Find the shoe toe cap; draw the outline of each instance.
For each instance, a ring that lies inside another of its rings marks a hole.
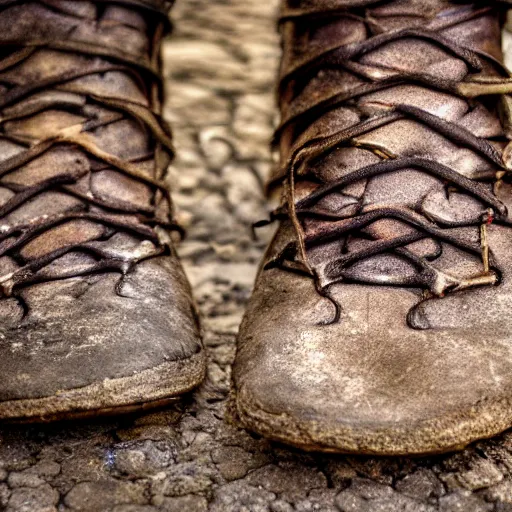
[[[319,325],[332,315],[332,305],[316,294],[311,282],[300,276],[281,273],[261,277],[241,330],[234,378],[237,391],[237,412],[244,424],[266,435],[305,448],[329,451],[393,454],[439,452],[463,446],[475,439],[493,435],[512,425],[512,358],[510,352],[510,337],[507,333],[487,339],[484,332],[456,329],[413,330],[406,323],[407,313],[419,298],[411,291],[381,287],[340,286],[334,291],[344,310],[340,322],[330,325]]]
[[[42,399],[109,382],[133,381],[132,385],[143,385],[144,379],[136,379],[137,375],[148,374],[157,368],[173,363],[178,374],[167,376],[182,382],[183,387],[192,386],[198,379],[198,357],[202,355],[198,324],[187,283],[177,260],[171,257],[162,257],[140,263],[133,272],[123,277],[115,273],[44,283],[25,289],[20,294],[27,308],[22,320],[10,326],[5,321],[0,333],[0,372],[3,378],[0,383],[0,398],[2,402],[19,400]],[[11,321],[16,315],[11,302],[3,311]],[[188,377],[187,362],[193,360],[194,368]],[[141,387],[140,398],[150,400],[150,396],[145,396]],[[111,401],[116,403],[116,391],[112,391]],[[161,390],[170,389],[165,383],[161,383]],[[94,407],[94,399],[88,406]]]

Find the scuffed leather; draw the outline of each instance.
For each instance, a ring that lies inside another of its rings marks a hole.
[[[495,7],[466,5],[440,0],[419,1],[355,2],[313,0],[284,3],[281,27],[284,47],[280,92],[282,123],[275,138],[282,157],[271,181],[274,186],[285,181],[285,203],[275,217],[289,217],[287,170],[294,151],[357,125],[364,119],[379,120],[387,108],[399,105],[420,109],[462,128],[496,152],[496,159],[418,118],[407,116],[354,135],[328,152],[307,160],[296,169],[295,197],[297,206],[315,190],[386,158],[390,161],[418,157],[439,163],[479,183],[503,206],[501,219],[489,218],[486,228],[493,268],[499,268],[500,284],[435,295],[424,286],[385,286],[395,279],[412,279],[419,270],[392,249],[354,261],[341,281],[323,290],[329,266],[345,255],[374,243],[416,233],[415,227],[395,217],[382,218],[347,236],[339,236],[307,247],[307,257],[317,279],[297,264],[296,229],[284,219],[263,261],[251,300],[241,327],[233,374],[235,412],[245,426],[285,442],[313,449],[375,453],[417,453],[443,451],[465,445],[473,439],[492,435],[512,425],[512,322],[508,313],[512,301],[510,256],[512,235],[508,219],[510,188],[501,155],[508,142],[498,117],[499,95],[465,97],[434,85],[464,82],[480,75],[507,82],[501,63],[499,10]],[[482,273],[479,224],[485,221],[483,202],[463,188],[412,165],[405,169],[355,181],[324,196],[316,206],[318,212],[356,216],[365,208],[409,208],[433,226],[449,222],[475,223],[457,233],[477,249],[472,253],[432,236],[410,244],[407,249],[445,273],[459,279]],[[408,28],[437,31],[448,45],[412,35],[399,37],[347,61],[343,56],[368,40]],[[299,217],[306,238],[329,232],[331,221],[313,217]],[[348,97],[351,90],[373,83],[364,73],[380,79],[406,75],[404,81]],[[481,71],[474,69],[470,56],[448,46],[452,43],[475,51],[482,63]],[[340,59],[318,64],[316,56],[341,46]],[[431,82],[406,78],[412,75],[426,76]],[[340,306],[340,319],[335,322],[335,304]]]
[[[170,199],[163,180],[172,153],[170,132],[160,117],[161,99],[159,47],[168,27],[167,12],[172,2],[155,0],[89,1],[48,0],[4,3],[0,15],[0,41],[3,51],[0,63],[0,102],[2,134],[0,138],[0,223],[3,234],[16,225],[22,228],[0,242],[0,280],[3,286],[0,307],[0,401],[52,396],[65,390],[83,387],[107,379],[128,377],[170,361],[184,361],[201,351],[199,328],[190,289],[172,245],[168,229],[174,229]],[[44,223],[64,216],[64,222]],[[18,197],[19,204],[4,210]]]

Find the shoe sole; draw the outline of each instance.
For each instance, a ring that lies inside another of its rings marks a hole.
[[[11,423],[36,423],[120,414],[160,407],[176,401],[179,397],[197,387],[203,380],[206,368],[204,350],[185,360],[166,362],[153,369],[145,370],[133,376],[105,380],[101,382],[78,388],[62,391],[52,396],[36,398],[12,400],[0,402],[0,421]]]
[[[257,406],[254,401],[245,399],[239,393],[230,400],[228,407],[228,420],[271,440],[286,444],[305,451],[344,454],[354,454],[388,456],[409,455],[430,455],[463,450],[472,442],[493,437],[512,427],[512,401],[504,399],[492,403],[486,402],[479,403],[463,414],[459,413],[422,422],[399,428],[395,425],[391,427],[366,427],[352,428],[345,425],[329,425],[318,421],[302,421],[285,413],[279,414],[270,413]]]

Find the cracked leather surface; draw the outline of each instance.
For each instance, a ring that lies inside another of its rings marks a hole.
[[[129,377],[171,361],[184,361],[201,351],[199,329],[189,288],[169,236],[176,229],[167,184],[163,180],[173,152],[170,131],[161,119],[160,42],[170,26],[166,15],[171,2],[77,2],[53,1],[4,3],[1,7],[0,36],[3,52],[0,64],[0,107],[1,111],[0,170],[0,279],[2,294],[0,301],[0,401],[38,398],[112,379]]]
[[[240,332],[234,376],[237,413],[244,425],[277,439],[315,449],[386,453],[441,451],[499,432],[512,425],[511,333],[510,234],[508,211],[507,136],[498,119],[499,94],[487,88],[499,84],[504,93],[510,80],[501,63],[499,8],[434,0],[426,2],[384,2],[361,9],[358,1],[346,12],[343,2],[284,2],[281,27],[284,49],[279,86],[282,121],[275,138],[282,156],[271,180],[284,179],[284,205],[273,214],[284,219],[266,254]]]

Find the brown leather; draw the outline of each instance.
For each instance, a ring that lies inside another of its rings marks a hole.
[[[281,26],[284,50],[279,87],[282,121],[275,137],[282,159],[272,178],[271,187],[283,183],[283,205],[272,215],[282,223],[265,257],[240,333],[234,372],[233,414],[247,427],[275,439],[313,450],[386,454],[440,452],[461,447],[475,439],[494,435],[512,425],[512,271],[511,186],[509,172],[510,100],[506,95],[512,84],[503,66],[500,44],[500,10],[493,4],[477,5],[441,0],[308,0],[288,1],[283,6]]]
[[[0,417],[12,419],[66,415],[85,410],[109,409],[176,396],[196,386],[205,373],[198,323],[190,290],[172,245],[171,232],[179,230],[173,219],[172,204],[164,178],[173,151],[170,131],[161,118],[161,95],[160,42],[169,27],[167,12],[172,2],[151,0],[81,1],[43,0],[2,2],[0,17],[0,112],[0,281],[2,294],[0,304]]]

